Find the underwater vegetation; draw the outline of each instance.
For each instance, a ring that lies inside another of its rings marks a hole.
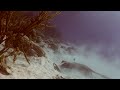
[[[4,74],[5,75],[9,75],[9,74],[6,70],[6,68],[10,68],[7,65],[7,57],[12,56],[13,56],[13,62],[14,64],[17,59],[17,56],[21,54],[23,54],[26,59],[26,61],[30,64],[28,57],[34,54],[31,53],[37,54],[36,55],[39,57],[44,56],[45,58],[45,53],[43,49],[38,45],[35,43],[39,43],[42,41],[46,42],[52,49],[57,48],[57,45],[49,38],[54,38],[55,43],[59,43],[56,38],[60,35],[57,35],[55,28],[50,22],[54,17],[60,14],[60,12],[58,11],[54,12],[48,11],[37,11],[36,15],[29,15],[24,12],[20,11],[0,11],[0,47],[1,45],[0,54],[0,73]]]

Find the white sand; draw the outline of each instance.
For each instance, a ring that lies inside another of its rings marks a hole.
[[[58,72],[58,71],[54,69],[53,64],[53,63],[60,64],[61,61],[64,60],[71,62],[73,62],[74,57],[76,60],[76,62],[81,63],[86,65],[95,71],[99,73],[107,76],[111,78],[120,78],[120,71],[110,66],[104,62],[100,61],[101,57],[100,57],[94,53],[93,52],[89,54],[86,56],[84,53],[84,51],[82,47],[81,49],[79,48],[78,50],[82,51],[78,53],[79,52],[74,53],[71,55],[67,53],[67,52],[60,48],[58,53],[52,53],[54,52],[46,47],[44,49],[46,53],[47,57],[48,58],[40,57],[30,57],[30,65],[27,63],[25,59],[22,55],[18,56],[18,58],[15,64],[12,63],[12,57],[9,57],[8,64],[11,68],[10,73],[11,71],[11,75],[8,75],[8,76],[0,74],[0,79],[52,79],[56,77],[56,75],[61,76],[65,78],[72,79],[102,79],[104,78],[100,76],[95,74],[91,77],[89,76],[85,76],[81,73],[83,72],[78,72],[74,70],[63,70],[62,72]]]

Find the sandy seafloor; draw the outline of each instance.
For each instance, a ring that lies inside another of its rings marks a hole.
[[[57,76],[61,76],[67,79],[104,79],[104,78],[100,76],[93,73],[92,76],[85,76],[82,72],[74,70],[64,69],[59,72],[53,68],[53,63],[55,63],[59,66],[62,60],[65,60],[71,62],[75,62],[83,64],[87,66],[96,72],[97,72],[108,77],[112,79],[119,78],[120,78],[120,70],[116,67],[118,63],[108,63],[104,60],[102,59],[106,59],[97,54],[94,50],[85,52],[85,48],[84,46],[78,47],[80,46],[71,45],[74,46],[76,49],[76,51],[73,51],[71,54],[65,51],[64,49],[60,48],[59,48],[58,52],[55,53],[50,49],[46,47],[48,46],[44,47],[44,49],[46,53],[47,58],[43,57],[29,57],[30,59],[30,65],[26,62],[24,57],[22,55],[18,56],[18,58],[15,64],[12,63],[12,57],[10,57],[9,56],[7,64],[12,68],[8,71],[12,74],[10,75],[4,75],[0,74],[0,79],[53,79]],[[67,45],[63,44],[60,45],[65,45],[63,46],[68,47]]]

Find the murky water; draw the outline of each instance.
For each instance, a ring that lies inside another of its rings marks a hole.
[[[118,11],[63,11],[56,19],[54,22],[59,30],[62,32],[63,38],[65,40],[75,44],[76,45],[81,49],[77,49],[79,50],[78,56],[73,56],[76,57],[78,62],[82,63],[83,62],[97,71],[103,72],[114,78],[120,78],[119,76],[120,74],[120,56],[119,58],[120,52],[120,39],[119,41],[120,35],[120,12]],[[82,48],[84,47],[84,50],[82,51]],[[82,58],[82,62],[81,60]]]

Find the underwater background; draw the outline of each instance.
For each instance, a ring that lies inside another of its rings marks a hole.
[[[12,79],[22,79],[20,78],[29,79],[64,79],[62,78],[71,79],[119,79],[120,77],[120,12],[118,11],[61,11],[61,13],[52,20],[52,24],[56,26],[55,30],[57,30],[57,35],[53,36],[56,38],[58,36],[61,42],[56,45],[58,46],[57,50],[52,50],[50,46],[48,44],[41,40],[41,41],[38,45],[45,51],[46,55],[46,57],[29,57],[30,59],[30,63],[32,64],[28,65],[25,61],[25,59],[22,54],[18,56],[18,59],[14,65],[12,62],[12,58],[14,57],[8,57],[8,65],[11,66],[11,70],[8,72],[13,73],[7,76],[0,74],[1,79],[5,78]],[[27,13],[25,14],[31,16],[37,15],[37,11],[22,11]],[[50,34],[49,31],[47,34],[51,35]],[[46,38],[49,39],[51,38]],[[53,49],[55,48],[54,46]]]

